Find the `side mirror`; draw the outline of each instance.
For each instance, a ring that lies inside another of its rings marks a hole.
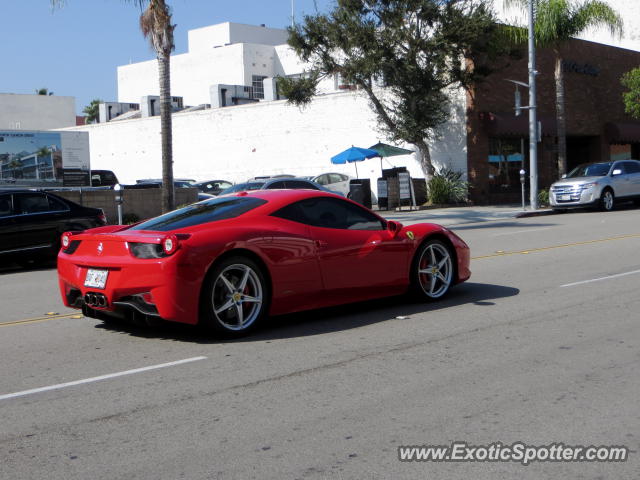
[[[614,169],[611,175],[614,176],[620,175],[622,174],[622,170],[620,169]]]
[[[564,174],[560,177],[563,179],[567,178],[567,174]]]
[[[387,230],[389,231],[395,236],[402,230],[403,226],[400,222],[389,220],[387,223]]]

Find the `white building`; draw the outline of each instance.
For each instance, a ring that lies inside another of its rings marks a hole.
[[[9,130],[45,130],[76,126],[75,97],[48,95],[0,93],[0,129]]]
[[[304,66],[286,43],[287,32],[283,30],[229,23],[188,31],[188,53],[171,56],[171,96],[182,97],[184,107],[207,104],[211,108],[173,113],[174,176],[203,180],[221,178],[239,182],[258,175],[278,174],[311,175],[335,171],[355,176],[355,165],[331,165],[330,157],[351,146],[367,147],[384,140],[377,127],[376,120],[363,93],[346,90],[339,78],[325,79],[319,89],[320,95],[304,110],[276,99],[274,76],[302,74]],[[158,94],[157,60],[118,67],[118,102],[124,106],[140,102],[141,110],[126,112],[112,121],[76,128],[90,133],[92,168],[114,170],[121,182],[131,183],[140,178],[161,177],[160,120],[143,107]],[[465,97],[462,91],[452,93],[455,101],[451,121],[443,127],[444,136],[432,146],[434,163],[466,172],[466,132],[464,120]],[[373,187],[382,167],[378,158],[357,164],[360,178],[371,178]],[[414,177],[422,177],[422,170],[413,156],[391,158],[383,166],[406,166]]]
[[[612,37],[607,29],[592,29],[577,37],[581,39],[604,44],[632,50],[640,51],[640,2],[633,0],[605,0],[606,3],[619,13],[623,20],[624,26],[624,35],[620,38]],[[528,18],[520,9],[512,8],[505,8],[505,4],[504,0],[495,0],[494,4],[498,12],[498,16],[505,22],[510,24],[527,25]]]

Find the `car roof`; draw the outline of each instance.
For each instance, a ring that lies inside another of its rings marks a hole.
[[[311,180],[307,178],[301,177],[284,177],[280,178],[272,178],[264,181],[265,185],[283,181],[303,181],[311,183],[316,183]]]
[[[244,197],[242,196],[257,198],[267,200],[271,206],[275,209],[293,202],[315,197],[322,197],[337,198],[342,200],[346,200],[342,196],[322,190],[302,189],[276,189],[272,190],[258,190],[246,191],[229,194],[231,196]]]

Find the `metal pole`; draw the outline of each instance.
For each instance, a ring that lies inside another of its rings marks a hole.
[[[529,60],[528,64],[529,82],[529,136],[530,168],[530,205],[532,210],[538,210],[538,184],[537,161],[537,131],[536,98],[536,67],[535,48],[534,33],[535,17],[534,0],[529,0],[528,50]]]

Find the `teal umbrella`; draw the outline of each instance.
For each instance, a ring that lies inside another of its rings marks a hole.
[[[376,156],[380,157],[381,167],[381,171],[383,168],[383,158],[395,156],[406,155],[414,153],[412,150],[410,150],[379,142],[378,143],[368,148],[377,152],[379,154]]]

